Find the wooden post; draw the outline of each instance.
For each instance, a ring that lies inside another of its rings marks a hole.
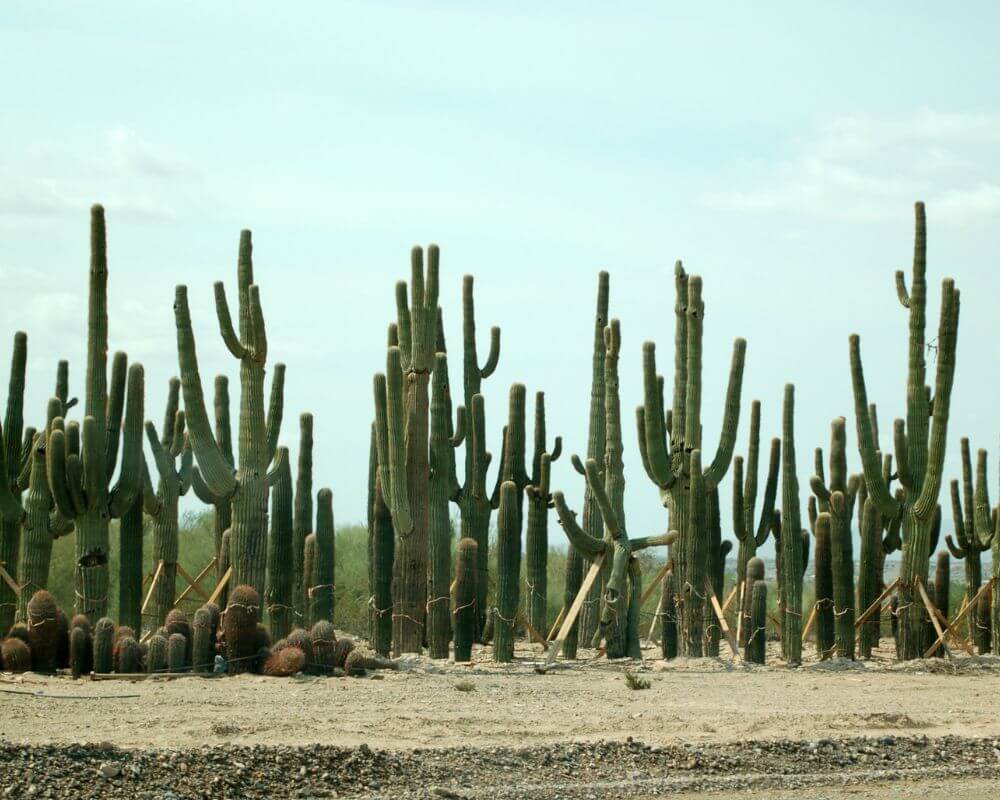
[[[653,580],[643,593],[640,600],[640,608],[644,605],[655,590],[662,582],[671,568],[671,562],[669,558],[654,578]]]
[[[814,603],[813,608],[808,618],[802,633],[801,641],[805,642],[808,635],[816,619],[818,611],[818,603]]]
[[[548,634],[547,641],[551,641],[553,639],[561,624],[566,612],[565,604],[561,609]]]
[[[230,566],[217,585],[209,598],[207,602],[212,603],[216,602],[228,583],[232,575],[232,566]]]
[[[201,597],[207,601],[209,594],[200,586],[200,582],[217,563],[217,557],[213,557],[209,563],[195,578],[191,578],[190,576],[180,563],[177,564],[178,571],[190,585],[175,599],[174,607],[178,607],[192,590],[197,592]]]
[[[958,637],[958,641],[963,642],[963,646],[968,653],[971,649],[966,641],[961,639],[955,628],[964,617],[977,603],[981,595],[992,587],[996,578],[992,578],[985,583],[981,587],[972,600],[964,605],[959,613],[947,626],[946,633],[950,633],[953,637]],[[924,658],[930,657],[944,642],[945,634],[939,634],[939,637],[923,655]]]
[[[743,597],[745,585],[745,581],[738,587],[739,591],[739,601],[737,611],[737,641],[742,641],[742,626],[745,614],[743,613],[744,609]]]
[[[544,647],[548,646],[548,641],[542,637],[541,633],[531,624],[523,612],[518,612],[516,619],[523,623],[531,639],[535,642],[540,644]]]
[[[899,584],[899,578],[895,578],[885,589],[880,595],[864,612],[855,622],[855,627],[858,628],[867,621],[874,614],[876,610],[880,610],[883,602]]]
[[[725,618],[725,615],[712,586],[709,578],[706,578],[706,591],[721,628],[733,653],[734,660],[742,660],[739,651],[738,644]]]
[[[564,641],[576,620],[591,588],[599,574],[605,558],[605,554],[601,553],[594,560],[580,587],[579,591],[563,621],[556,637],[550,644],[543,666],[536,667],[536,672],[544,673],[552,667],[562,647]]]
[[[4,562],[0,562],[0,577],[10,588],[16,596],[20,596],[21,592],[21,588],[12,577],[5,569],[3,565]]]
[[[729,608],[733,601],[736,597],[739,587],[734,585],[729,595],[723,604],[722,607],[723,612],[728,612]]]
[[[940,638],[944,637],[945,633],[941,626],[934,608],[918,575],[915,581],[920,596],[927,612],[934,627]],[[942,645],[946,654],[949,659],[953,657],[950,650],[946,645]]]
[[[147,607],[149,603],[164,569],[164,563],[161,559],[157,565],[154,575],[145,599],[141,607],[141,616],[145,615]]]

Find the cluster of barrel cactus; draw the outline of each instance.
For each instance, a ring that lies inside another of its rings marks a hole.
[[[520,635],[572,660],[580,647],[601,648],[608,658],[640,658],[643,639],[659,634],[663,658],[717,656],[725,634],[735,657],[763,663],[769,630],[780,636],[782,661],[801,664],[805,630],[814,632],[817,658],[871,658],[880,643],[884,610],[890,606],[898,658],[910,659],[970,647],[947,622],[950,612],[980,653],[1000,649],[1000,517],[988,498],[987,453],[961,441],[962,478],[951,483],[953,533],[943,537],[949,551],[935,554],[943,526],[940,501],[957,343],[959,294],[950,278],[943,282],[938,337],[927,340],[926,223],[923,204],[917,204],[912,276],[896,275],[898,299],[909,314],[906,416],[893,422],[892,455],[880,445],[876,407],[869,403],[858,336],[850,336],[848,351],[860,474],[848,474],[848,419],[833,419],[828,457],[817,448],[804,529],[795,445],[795,386],[784,386],[781,436],[772,438],[762,494],[760,488],[761,403],[751,401],[747,457],[736,454],[747,342],[734,341],[718,442],[710,457],[702,440],[704,281],[677,263],[674,269],[674,364],[670,397],[652,340],[642,344],[643,395],[635,416],[640,462],[669,515],[665,533],[635,537],[627,531],[620,375],[622,324],[609,316],[610,278],[598,273],[586,452],[569,460],[584,480],[580,521],[552,474],[564,443],[549,434],[544,391],[534,391],[533,447],[528,446],[528,388],[512,382],[492,481],[483,383],[500,364],[500,328],[492,327],[488,357],[479,359],[472,276],[462,282],[462,393],[453,397],[440,291],[440,248],[412,249],[409,280],[395,286],[395,320],[388,329],[384,370],[374,376],[367,498],[370,652],[335,634],[337,560],[332,491],[313,485],[314,417],[301,414],[296,465],[282,439],[285,367],[274,365],[268,399],[265,390],[269,345],[249,230],[239,235],[235,320],[222,282],[215,284],[215,307],[222,341],[239,365],[239,412],[234,440],[228,378],[215,377],[213,419],[207,413],[186,286],[177,286],[174,303],[179,375],[168,383],[162,428],[145,419],[144,368],[117,351],[108,366],[108,257],[104,209],[92,208],[86,367],[81,421],[70,419],[69,365],[62,361],[41,428],[25,426],[26,333],[15,334],[5,414],[0,431],[0,621],[4,669],[86,672],[354,673],[395,666],[386,656],[414,653],[469,662],[488,643],[494,661],[512,661]],[[180,499],[190,490],[214,511],[214,561],[194,580],[179,566]],[[71,533],[75,543],[73,617],[68,621],[47,590],[53,541]],[[553,507],[569,545],[560,619],[549,619],[550,518]],[[212,571],[213,596],[189,618],[179,607],[178,580],[186,577],[192,588]],[[726,592],[727,530],[719,496],[731,466],[735,581]],[[956,611],[950,604],[952,557],[965,563],[965,600]],[[775,547],[774,614],[768,612],[769,587],[760,553],[771,537]],[[111,531],[118,528],[118,606],[109,607]],[[900,577],[887,588],[886,556],[902,553]],[[803,587],[811,552],[816,603],[805,606]],[[643,590],[643,566],[660,562],[656,581]],[[936,350],[933,390],[927,375],[927,351]],[[992,571],[984,582],[981,554],[992,550]],[[146,541],[155,570],[143,574]],[[461,521],[453,531],[451,503]],[[465,449],[460,479],[457,449]]]

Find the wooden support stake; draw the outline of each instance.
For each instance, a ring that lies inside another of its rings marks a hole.
[[[915,581],[916,587],[933,625],[940,638],[942,638],[946,635],[939,622],[935,609],[926,592],[922,582],[918,576]],[[953,657],[950,650],[947,645],[941,644],[949,660]]]
[[[154,575],[145,599],[141,607],[141,615],[146,614],[146,609],[149,603],[164,569],[164,563],[161,559],[157,565]]]
[[[555,639],[551,642],[543,665],[536,668],[536,672],[544,673],[550,669],[562,648],[564,640],[571,630],[577,618],[591,588],[598,576],[605,559],[605,553],[600,553],[593,561],[568,612],[567,612]]]
[[[516,619],[523,623],[531,638],[535,643],[539,643],[544,647],[548,646],[548,641],[542,637],[541,633],[531,624],[523,612],[518,612]]]
[[[192,590],[197,592],[201,597],[207,601],[209,594],[201,587],[200,582],[216,564],[218,558],[214,557],[207,566],[193,579],[178,561],[177,568],[178,572],[185,578],[189,585],[176,599],[174,605],[176,608],[183,601]]]
[[[739,586],[739,601],[737,611],[737,641],[742,641],[742,629],[744,617],[744,606],[743,597],[745,585],[745,580],[744,583]]]
[[[874,614],[876,610],[881,610],[883,602],[899,584],[899,578],[895,578],[885,589],[879,596],[864,612],[855,622],[856,629],[865,623]]]
[[[802,633],[801,641],[805,642],[808,635],[817,617],[818,611],[818,603],[814,603],[813,608],[808,618]]]
[[[644,591],[640,600],[640,608],[644,605],[656,589],[662,582],[672,566],[669,558],[654,578],[648,587]]]
[[[224,590],[232,575],[232,566],[230,566],[217,585],[208,600],[207,603],[216,603],[223,590]]]
[[[561,609],[547,636],[547,641],[551,641],[554,637],[560,626],[564,618],[566,611],[565,604]]]
[[[10,588],[16,596],[20,596],[21,592],[21,587],[16,582],[11,575],[7,572],[2,564],[4,562],[0,562],[0,577]]]
[[[780,636],[782,632],[782,624],[780,620],[772,614],[768,613],[768,619],[775,625],[778,635]]]
[[[737,642],[725,618],[722,607],[719,602],[711,583],[710,579],[706,578],[706,591],[722,630],[732,651],[734,660],[738,661],[742,660]]]
[[[733,601],[736,597],[738,590],[739,586],[733,586],[733,587],[729,595],[723,604],[722,607],[723,612],[728,612],[729,609]]]
[[[955,629],[969,611],[977,604],[979,599],[986,591],[990,590],[996,579],[992,578],[984,583],[971,601],[963,605],[962,609],[948,625],[949,630],[953,636],[960,636]],[[943,643],[945,637],[942,633],[938,638],[924,654],[924,658],[930,657]]]

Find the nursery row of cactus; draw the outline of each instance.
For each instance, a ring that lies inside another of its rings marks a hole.
[[[367,492],[369,642],[373,659],[424,652],[433,659],[472,660],[481,649],[500,662],[515,660],[519,637],[571,660],[585,647],[612,658],[639,658],[657,638],[662,658],[731,655],[754,663],[765,659],[768,637],[780,638],[781,661],[799,665],[808,628],[818,658],[869,658],[878,650],[888,609],[899,659],[996,649],[1000,626],[1000,520],[988,497],[987,454],[961,439],[962,477],[950,485],[953,531],[943,537],[940,499],[957,347],[959,293],[951,279],[944,280],[937,337],[927,336],[926,219],[918,203],[912,275],[896,275],[897,296],[910,317],[905,416],[893,423],[892,450],[881,446],[876,405],[869,402],[858,336],[849,337],[844,377],[852,382],[859,474],[849,474],[850,418],[833,419],[828,452],[818,447],[811,475],[800,471],[795,448],[795,386],[784,386],[781,433],[770,440],[766,471],[761,467],[761,401],[749,401],[748,451],[737,455],[748,342],[734,340],[717,444],[706,451],[702,410],[706,281],[677,262],[673,274],[673,379],[668,388],[654,341],[641,343],[643,393],[633,427],[642,467],[667,513],[661,531],[630,531],[626,516],[625,449],[632,427],[623,423],[619,363],[627,348],[628,326],[612,316],[609,273],[598,274],[586,448],[568,458],[581,480],[583,503],[577,515],[553,473],[564,446],[546,413],[544,388],[511,383],[502,424],[488,417],[483,385],[500,367],[500,328],[492,327],[486,360],[480,356],[472,276],[462,281],[461,393],[451,391],[458,358],[449,358],[440,294],[441,252],[436,245],[411,250],[409,281],[398,281],[382,370],[374,375]],[[90,672],[118,672],[160,670],[166,664],[205,673],[194,652],[222,657],[227,670],[289,674],[325,663],[336,642],[336,543],[332,491],[313,487],[314,419],[301,413],[297,443],[283,443],[285,366],[276,363],[266,390],[270,346],[248,230],[240,233],[234,318],[224,284],[214,284],[216,315],[222,341],[239,367],[239,413],[233,432],[229,379],[215,377],[212,418],[208,414],[186,286],[177,286],[174,301],[179,376],[168,382],[160,427],[149,420],[143,366],[117,351],[108,366],[108,251],[104,210],[95,205],[91,217],[87,352],[81,420],[74,420],[68,363],[57,364],[55,390],[36,429],[25,424],[26,333],[15,334],[6,411],[0,436],[0,626],[14,650],[46,603],[53,540],[64,535],[75,539],[74,622],[64,626],[66,642],[91,649]],[[213,561],[194,579],[181,566],[178,522],[182,500],[190,491],[213,511]],[[550,619],[548,554],[568,546],[561,615]],[[949,608],[951,557],[965,562],[965,603]],[[206,602],[182,631],[179,579]],[[118,608],[109,607],[111,531],[119,534]],[[52,666],[46,645],[26,638],[33,669]],[[901,551],[901,574],[887,592],[886,556]],[[769,577],[758,554],[773,540],[776,569]],[[804,580],[812,560],[814,603],[806,605]],[[494,424],[501,436],[498,459],[486,447]],[[989,549],[994,567],[984,582],[981,554]],[[727,588],[727,559],[735,547],[734,580]],[[721,495],[731,490],[731,516],[723,514]],[[927,361],[932,349],[935,376],[931,387]],[[948,626],[949,613],[971,643]],[[642,563],[662,565],[644,576]],[[810,492],[803,515],[802,483]],[[212,648],[199,638],[208,626]]]

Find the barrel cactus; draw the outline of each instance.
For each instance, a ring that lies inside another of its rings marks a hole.
[[[211,612],[203,607],[197,610],[193,617],[191,629],[192,659],[192,668],[195,673],[207,673],[212,671],[215,652],[213,622]]]
[[[32,669],[32,657],[30,647],[22,639],[15,637],[9,637],[0,641],[0,662],[4,671],[15,673],[23,673]]]
[[[33,671],[43,673],[53,673],[58,669],[57,654],[59,646],[59,628],[57,618],[57,605],[53,596],[47,590],[38,590],[27,604],[27,621]]]
[[[113,671],[113,659],[115,624],[110,618],[104,617],[97,621],[94,627],[93,640],[93,652],[94,672],[101,674],[106,674]]]
[[[236,586],[231,592],[222,623],[226,648],[226,657],[230,674],[238,674],[252,670],[252,661],[256,658],[257,652],[256,647],[257,627],[260,611],[260,596],[254,587],[245,584]]]
[[[322,673],[329,673],[336,665],[336,652],[337,638],[333,624],[325,619],[315,622],[310,632],[313,650],[313,666],[316,671]]]

